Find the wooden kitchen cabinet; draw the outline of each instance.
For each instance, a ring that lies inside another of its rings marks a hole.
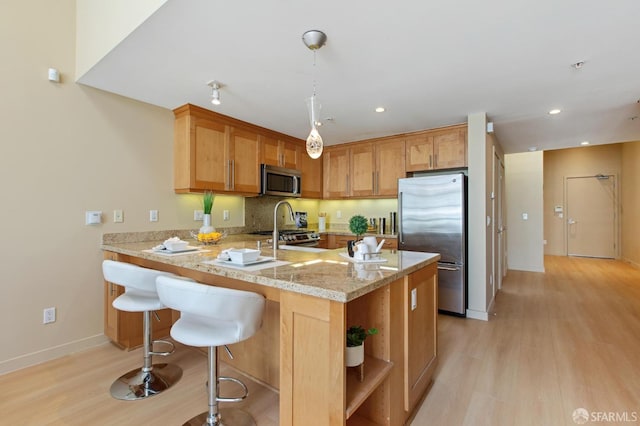
[[[228,176],[228,183],[227,190],[237,193],[256,195],[260,192],[260,187],[261,179],[259,166],[260,162],[259,135],[254,132],[242,129],[230,127],[230,142],[229,146],[227,167],[229,171]]]
[[[467,166],[467,129],[466,124],[422,132],[408,136],[406,142],[406,171],[408,172],[465,167]]]
[[[404,346],[407,350],[404,359],[404,408],[406,412],[412,412],[429,385],[436,366],[437,354],[437,292],[438,288],[437,281],[437,264],[434,263],[409,275],[405,280],[404,303],[404,314],[406,327],[404,331]],[[415,308],[412,307],[412,295],[415,291]]]
[[[341,235],[329,234],[327,237],[327,248],[330,249],[342,248],[346,248],[348,241],[357,239],[355,235]]]
[[[262,144],[262,163],[274,166],[294,169],[298,169],[298,158],[300,145],[292,142],[280,140],[270,137],[263,137]]]
[[[350,155],[349,188],[348,195],[354,197],[360,197],[373,196],[375,188],[375,178],[376,172],[375,165],[375,151],[373,143],[358,143],[351,146],[350,151]]]
[[[398,179],[406,177],[405,156],[405,142],[404,138],[393,139],[381,141],[375,144],[376,178],[374,195],[379,196],[384,196],[397,197],[398,189]]]
[[[338,198],[345,198],[350,194],[349,190],[350,156],[350,149],[343,147],[332,147],[324,150],[322,157],[323,161],[323,194],[325,199]]]
[[[323,196],[323,159],[313,159],[306,153],[306,149],[303,147],[299,147],[300,154],[298,159],[302,182],[301,189],[301,196],[304,198],[314,198],[321,199]]]
[[[104,281],[104,334],[114,343],[120,347],[130,350],[142,346],[143,342],[143,320],[141,312],[132,312],[120,311],[113,307],[112,303],[118,297],[125,292],[124,287],[110,282]],[[152,337],[154,340],[168,337],[175,317],[172,310],[168,309],[156,311],[159,321],[152,313]],[[104,259],[119,260],[118,254],[110,252],[105,252]]]
[[[174,128],[174,189],[177,193],[200,192],[208,190],[218,193],[228,193],[251,196],[260,194],[260,166],[262,162],[292,168],[296,168],[299,148],[303,142],[291,137],[192,105],[187,104],[174,110],[175,119]]]
[[[397,180],[406,176],[405,171],[405,142],[403,138],[385,139],[350,144],[346,147],[332,150],[324,161],[324,171],[325,183],[324,198],[340,198],[355,197],[359,198],[392,197],[397,197]]]

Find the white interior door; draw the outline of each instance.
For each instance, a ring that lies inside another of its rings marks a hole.
[[[617,250],[617,212],[616,180],[614,175],[599,175],[584,177],[569,177],[566,181],[567,253],[571,256],[579,256],[605,258],[616,258]]]

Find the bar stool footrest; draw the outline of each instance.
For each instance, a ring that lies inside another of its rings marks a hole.
[[[153,345],[158,344],[167,345],[171,348],[167,351],[163,351],[161,352],[153,351],[153,350],[149,352],[150,355],[165,356],[172,355],[175,350],[175,346],[173,342],[165,340],[159,339],[160,340],[156,340],[152,341],[152,347],[153,349]]]
[[[216,398],[218,402],[239,402],[247,398],[248,394],[248,390],[246,386],[243,382],[238,379],[230,377],[220,376],[222,377],[218,377],[218,381],[224,381],[233,382],[241,386],[244,392],[244,396],[232,398],[228,398],[217,396]]]

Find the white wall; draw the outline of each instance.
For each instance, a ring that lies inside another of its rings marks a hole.
[[[103,281],[100,267],[102,256],[100,242],[102,233],[172,229],[198,228],[199,223],[193,221],[193,209],[200,207],[200,196],[174,195],[172,170],[173,114],[169,111],[75,84],[75,0],[13,0],[4,2],[0,19],[0,48],[3,64],[3,91],[0,103],[0,179],[2,183],[1,236],[0,257],[2,261],[1,299],[2,344],[0,348],[0,373],[45,360],[103,342]],[[96,226],[84,226],[84,210],[103,210],[105,222]],[[57,322],[47,325],[42,324],[42,308],[57,307]],[[57,67],[63,75],[59,85],[46,80],[48,67]],[[124,224],[112,223],[113,209],[124,209]],[[159,222],[149,223],[149,209],[159,209]]]
[[[507,230],[508,263],[508,269],[538,272],[544,272],[543,223],[543,152],[539,151],[505,155],[505,165],[508,231]],[[528,214],[528,220],[523,219],[523,214]]]
[[[487,202],[486,192],[488,184],[486,164],[487,160],[486,113],[468,114],[468,258],[467,262],[468,272],[468,306],[467,315],[472,318],[488,320],[487,278],[490,271],[487,267],[488,262],[487,253],[487,233],[486,218],[490,206]]]
[[[133,1],[127,0],[76,0],[76,20],[77,24],[76,31],[76,78],[80,77],[89,70],[152,14],[168,0],[137,0]]]

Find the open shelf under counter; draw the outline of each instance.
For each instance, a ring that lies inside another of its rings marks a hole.
[[[359,374],[355,370],[354,366],[352,371],[347,371],[347,399],[346,418],[349,419],[361,405],[377,388],[389,375],[393,367],[393,363],[369,356],[365,354],[364,369],[364,379],[361,383],[358,378]],[[349,425],[354,425],[375,424],[355,415],[353,421],[349,421]]]

